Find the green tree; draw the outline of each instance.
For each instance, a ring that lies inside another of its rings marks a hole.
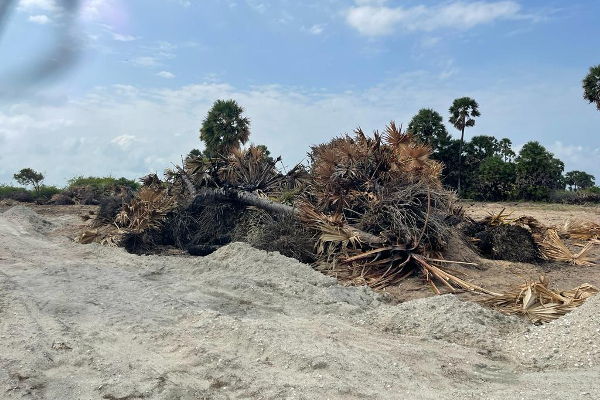
[[[198,149],[192,149],[188,154],[186,158],[200,157],[202,156],[202,152]]]
[[[515,153],[512,149],[512,144],[511,140],[507,138],[502,138],[498,143],[500,156],[502,157],[503,161],[508,162],[512,161],[516,155]]]
[[[594,103],[599,111],[600,109],[600,64],[591,68],[587,76],[583,79],[582,84],[583,89],[584,93],[583,97],[590,103]]]
[[[516,171],[514,163],[504,161],[500,155],[494,155],[483,160],[479,166],[477,171],[475,197],[485,200],[491,200],[493,201],[509,199],[514,191],[516,175]]]
[[[432,109],[421,109],[411,120],[408,126],[407,132],[413,135],[419,141],[430,146],[434,152],[436,152],[449,145],[451,138],[446,129],[443,123],[443,119],[441,115]]]
[[[247,142],[250,134],[250,120],[242,115],[245,110],[234,100],[217,100],[207,115],[203,122],[200,132],[200,139],[205,142],[206,148],[204,154],[208,157],[226,156],[230,153],[232,149],[239,147]]]
[[[24,186],[32,185],[37,195],[39,195],[40,187],[41,183],[44,179],[44,174],[37,172],[30,168],[24,168],[17,173],[13,175],[13,178],[20,184]]]
[[[516,159],[516,187],[519,198],[530,200],[542,200],[547,199],[551,191],[564,188],[564,181],[562,175],[564,168],[564,163],[558,159],[537,141],[533,141],[525,144]]]
[[[457,129],[461,132],[460,146],[458,156],[458,177],[457,188],[460,193],[461,187],[461,171],[462,155],[464,140],[464,132],[466,127],[471,127],[475,125],[474,117],[479,117],[480,113],[478,109],[478,104],[475,100],[468,97],[464,97],[455,99],[452,105],[449,109],[450,115],[449,122]]]
[[[565,181],[566,185],[568,185],[570,190],[588,189],[594,186],[595,177],[592,175],[582,171],[574,170],[576,171],[570,171],[565,174]]]

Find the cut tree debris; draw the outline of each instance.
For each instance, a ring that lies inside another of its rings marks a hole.
[[[313,264],[318,270],[335,277],[344,285],[366,285],[379,290],[395,284],[416,273],[438,294],[442,287],[451,292],[468,291],[487,294],[500,299],[514,294],[503,295],[474,284],[448,268],[452,263],[470,265],[442,258],[457,222],[465,220],[464,213],[456,205],[456,194],[443,187],[440,177],[444,165],[430,158],[431,149],[415,140],[391,122],[382,134],[376,131],[371,138],[360,129],[311,148],[308,165],[298,165],[285,174],[274,167],[278,161],[266,156],[261,148],[232,149],[231,154],[212,159],[201,156],[189,156],[183,164],[165,172],[166,182],[153,175],[142,178],[143,187],[132,200],[123,204],[113,221],[96,221],[93,229],[82,234],[80,241],[84,243],[96,242],[127,247],[128,251],[141,253],[155,250],[163,246],[175,246],[194,254],[205,255],[222,245],[237,240],[246,241],[256,247],[281,253]],[[568,261],[577,265],[588,265],[591,243],[576,254],[570,253],[553,230],[528,217],[514,218],[503,209],[478,224],[497,228],[523,226],[530,232],[543,257]],[[579,234],[571,226],[570,235]],[[531,285],[531,291],[543,289]]]

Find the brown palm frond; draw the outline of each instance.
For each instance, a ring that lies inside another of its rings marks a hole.
[[[564,225],[561,233],[573,239],[584,240],[592,240],[600,238],[600,224],[592,221],[568,220]]]
[[[598,293],[598,288],[588,284],[584,284],[570,290],[559,292],[555,292],[549,289],[548,280],[542,275],[539,282],[526,280],[525,284],[519,286],[513,290],[505,294],[499,295],[495,295],[483,301],[483,303],[493,307],[504,314],[525,316],[535,323],[546,323],[556,319],[572,311],[581,305],[590,297]]]
[[[575,254],[571,252],[560,238],[556,230],[552,229],[547,229],[541,240],[538,239],[538,243],[541,253],[544,258],[557,261],[568,262],[574,265],[584,266],[595,265],[595,263],[588,256],[594,245],[594,243],[587,243],[579,252]]]
[[[488,211],[488,216],[484,217],[481,222],[493,227],[503,225],[508,225],[513,221],[509,218],[515,211],[508,212],[510,213],[505,213],[506,208],[504,208],[499,212],[495,214]]]
[[[410,144],[412,140],[412,136],[407,133],[402,133],[402,125],[398,128],[393,120],[386,127],[384,133],[384,138],[387,144],[391,146],[394,151],[401,151],[405,147]]]
[[[122,209],[117,215],[115,222],[119,228],[135,232],[141,232],[145,230],[158,227],[164,220],[168,212],[175,208],[176,204],[175,199],[167,194],[167,191],[154,188],[144,187],[138,192],[137,197],[133,199],[130,203],[123,205]]]

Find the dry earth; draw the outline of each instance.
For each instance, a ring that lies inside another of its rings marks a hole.
[[[534,327],[517,318],[507,317],[449,294],[393,305],[388,294],[376,294],[365,288],[347,288],[304,265],[275,253],[267,253],[236,242],[203,259],[181,256],[134,256],[118,248],[78,244],[68,237],[79,229],[81,208],[34,208],[16,206],[0,214],[0,399],[403,399],[600,399],[600,355],[596,347],[600,340],[600,295],[568,316],[544,327]],[[480,278],[500,267],[492,265],[479,268]]]

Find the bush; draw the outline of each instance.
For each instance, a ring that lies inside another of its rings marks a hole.
[[[13,192],[22,191],[26,191],[26,190],[20,187],[16,187],[7,185],[0,185],[0,199],[9,199],[13,198],[11,196]]]
[[[29,192],[25,190],[19,190],[11,193],[9,197],[10,199],[21,202],[32,202],[35,200],[34,199],[30,192]]]
[[[589,189],[576,191],[555,191],[550,194],[549,198],[549,202],[567,204],[579,204],[577,205],[594,203],[596,204],[600,203],[600,188],[594,187]]]
[[[104,177],[95,177],[91,176],[87,177],[79,176],[70,179],[67,183],[68,184],[67,189],[71,189],[77,187],[90,187],[95,193],[105,193],[116,187],[126,187],[136,191],[140,188],[140,184],[134,180],[127,179],[123,177],[117,179],[110,176]]]
[[[42,198],[50,200],[49,199],[53,196],[62,192],[62,189],[60,189],[54,186],[51,186],[41,185],[39,191],[37,198]]]

